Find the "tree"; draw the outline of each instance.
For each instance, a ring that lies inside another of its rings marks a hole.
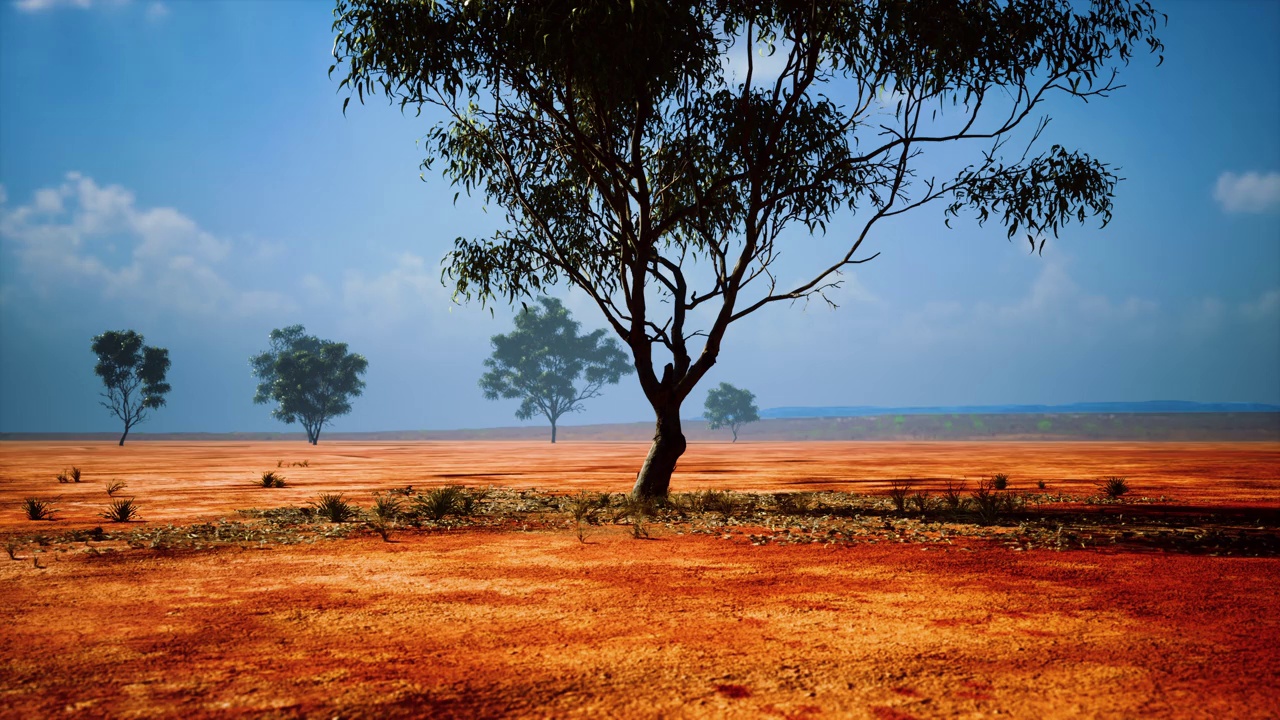
[[[516,417],[523,420],[542,413],[551,423],[551,442],[556,443],[557,420],[566,413],[581,411],[583,401],[599,396],[603,385],[618,383],[622,376],[632,372],[627,356],[603,328],[584,335],[579,335],[579,325],[557,298],[541,297],[537,299],[541,307],[525,308],[515,317],[516,329],[508,335],[496,335],[491,338],[494,354],[483,363],[489,370],[479,380],[487,400],[522,398]],[[586,381],[580,389],[575,385],[580,376]]]
[[[366,383],[359,377],[367,371],[368,362],[362,355],[349,353],[347,344],[323,340],[305,334],[302,324],[271,331],[271,348],[250,359],[254,375],[260,380],[253,402],[261,404],[276,403],[271,415],[289,425],[296,421],[302,424],[310,444],[317,445],[320,432],[325,424],[336,417],[351,412],[350,399],[360,395]]]
[[[738,439],[738,430],[742,425],[760,420],[753,393],[723,382],[719,386],[709,391],[705,403],[704,415],[711,430],[729,426],[733,435],[733,443]]]
[[[729,325],[775,303],[822,297],[840,285],[840,271],[877,257],[863,248],[877,224],[929,205],[942,205],[947,223],[965,210],[1003,225],[1010,239],[1024,231],[1033,248],[1072,220],[1110,219],[1117,176],[1109,165],[1058,145],[1034,155],[1048,119],[1039,113],[1049,97],[1095,100],[1118,88],[1116,71],[1139,51],[1164,49],[1155,34],[1162,16],[1142,0],[894,0],[632,1],[524,3],[513,0],[336,0],[334,57],[347,99],[378,95],[441,119],[426,136],[424,170],[441,160],[446,178],[505,212],[505,226],[484,238],[459,238],[444,262],[460,299],[514,302],[563,281],[586,292],[630,351],[641,387],[656,416],[655,438],[632,492],[638,496],[663,496],[686,443],[680,424],[680,405],[717,361]],[[785,244],[825,230],[836,215],[851,217],[856,228],[831,247],[828,260],[786,285],[776,263]],[[948,169],[924,160],[946,163],[972,145],[968,164]]]
[[[124,431],[118,443],[122,447],[132,427],[146,420],[148,410],[158,409],[166,404],[164,396],[172,388],[164,379],[171,364],[167,349],[145,346],[143,336],[131,330],[105,332],[93,338],[91,348],[99,359],[94,371],[103,381],[107,391],[101,394],[106,399],[100,403],[124,423]]]

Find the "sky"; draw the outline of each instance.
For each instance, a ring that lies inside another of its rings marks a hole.
[[[284,431],[254,396],[248,357],[266,348],[271,329],[299,323],[368,357],[367,389],[331,431],[367,431],[512,426],[518,401],[486,401],[477,385],[492,335],[511,330],[511,309],[455,303],[440,279],[440,261],[457,236],[483,236],[501,219],[430,172],[420,179],[421,141],[431,122],[376,102],[341,113],[342,95],[327,74],[333,42],[331,4],[298,0],[6,0],[0,8],[0,432],[110,431],[120,423],[100,406],[90,338],[106,330],[130,328],[171,352],[169,401],[138,432]],[[724,381],[754,391],[759,407],[839,405],[891,406],[1165,400],[1280,403],[1280,1],[1156,1],[1169,16],[1164,64],[1142,55],[1120,74],[1126,87],[1104,101],[1055,103],[1041,147],[1060,142],[1121,168],[1112,224],[1073,225],[1034,256],[997,226],[962,219],[945,228],[941,208],[927,208],[880,228],[866,243],[881,256],[847,274],[833,310],[822,301],[773,306],[731,327],[719,362],[683,407],[685,417],[700,415],[706,390]],[[561,424],[643,421],[653,417],[632,375]],[[788,235],[786,273],[816,269],[846,242],[854,221],[842,217],[825,236]],[[580,292],[556,289],[585,329],[603,327],[603,320]]]

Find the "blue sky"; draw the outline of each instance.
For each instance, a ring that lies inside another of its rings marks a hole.
[[[283,430],[253,398],[247,358],[265,347],[270,329],[300,322],[322,337],[345,341],[370,360],[367,392],[334,430],[430,429],[514,424],[515,402],[486,402],[477,385],[490,336],[510,329],[510,310],[455,305],[439,280],[439,261],[457,235],[484,235],[498,220],[434,175],[419,180],[420,140],[429,123],[375,102],[342,115],[335,81],[329,80],[331,6],[323,1],[20,0],[0,6],[0,431],[112,431],[119,423],[98,405],[89,337],[108,329],[133,328],[172,353],[170,401],[140,431]],[[881,257],[849,274],[833,312],[823,303],[773,307],[731,328],[720,363],[686,405],[686,416],[698,415],[706,390],[724,380],[755,391],[761,405],[934,405],[1170,399],[1280,403],[1280,2],[1157,2],[1169,15],[1164,66],[1141,56],[1121,76],[1128,87],[1098,103],[1053,104],[1045,141],[1081,149],[1122,168],[1114,221],[1105,229],[1073,226],[1036,257],[996,228],[962,220],[945,229],[940,210],[926,209],[881,230],[867,242]],[[568,422],[634,421],[652,417],[632,376]],[[792,234],[786,270],[798,276],[833,253],[853,225],[843,220],[824,239]],[[587,328],[604,324],[579,294],[560,293]]]

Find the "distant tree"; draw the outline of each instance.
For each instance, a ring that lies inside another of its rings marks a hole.
[[[250,359],[254,375],[260,380],[254,399],[258,404],[277,403],[271,415],[287,424],[301,422],[310,444],[317,444],[321,428],[333,418],[351,412],[350,399],[360,395],[366,384],[359,377],[367,371],[368,362],[363,356],[348,352],[348,344],[319,339],[308,335],[301,324],[271,331],[271,348]]]
[[[516,329],[508,335],[496,335],[491,338],[494,354],[483,363],[489,370],[479,380],[487,400],[522,398],[516,417],[523,420],[542,414],[551,423],[551,442],[556,443],[557,421],[563,414],[583,410],[583,401],[599,396],[603,385],[617,383],[622,376],[633,371],[628,357],[612,338],[605,337],[607,330],[601,329],[579,336],[579,325],[557,298],[540,297],[536,306],[524,308],[515,318]],[[575,384],[581,376],[586,383],[580,388]]]
[[[742,425],[760,420],[753,393],[722,382],[719,386],[709,391],[705,403],[704,416],[708,422],[709,428],[714,429],[729,427],[733,434],[733,443],[738,439],[738,430]]]
[[[380,96],[437,121],[424,140],[425,169],[436,167],[461,191],[477,194],[505,215],[489,236],[459,238],[444,263],[459,298],[513,302],[566,282],[589,296],[631,354],[641,388],[655,412],[655,438],[632,491],[636,497],[664,497],[685,444],[680,407],[718,360],[730,326],[766,307],[828,297],[844,272],[879,255],[870,248],[881,227],[902,215],[935,206],[939,220],[970,213],[1036,249],[1070,222],[1111,218],[1118,175],[1114,167],[1059,143],[1037,150],[1048,122],[1047,107],[1104,98],[1120,87],[1117,72],[1139,53],[1164,48],[1155,33],[1165,18],[1146,0],[847,0],[524,2],[515,0],[336,0],[334,65],[348,102]],[[821,260],[782,267],[780,260],[796,242]]]
[[[165,405],[164,395],[172,389],[165,380],[170,364],[168,349],[144,346],[144,337],[131,330],[105,332],[93,338],[91,348],[99,359],[94,371],[103,381],[107,391],[101,394],[106,400],[100,403],[124,422],[124,430],[118,445],[123,445],[132,427],[144,421],[148,410],[157,409]]]

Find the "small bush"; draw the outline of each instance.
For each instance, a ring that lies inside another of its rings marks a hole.
[[[118,499],[109,504],[106,511],[100,514],[100,516],[113,522],[128,522],[139,519],[138,514],[139,506],[135,503],[133,498],[126,499]]]
[[[109,496],[114,496],[115,492],[117,492],[126,487],[125,483],[121,481],[114,481],[107,486],[106,491]]]
[[[64,471],[60,472],[56,477],[58,483],[63,484],[71,483],[72,482],[65,468]]]
[[[911,495],[910,499],[913,509],[920,513],[926,513],[930,510],[931,504],[928,494],[923,491],[919,491]]]
[[[382,538],[384,542],[391,542],[390,536],[393,525],[380,517],[376,517],[367,523],[368,527],[374,531]]]
[[[1102,484],[1102,488],[1107,495],[1111,498],[1116,499],[1130,491],[1126,478],[1116,476],[1112,476],[1105,479]]]
[[[286,487],[284,476],[277,475],[274,471],[269,471],[262,474],[259,486],[265,488],[282,488]]]
[[[967,482],[963,480],[957,483],[949,479],[943,494],[942,498],[950,511],[957,512],[962,510],[967,503],[967,499],[963,495]]]
[[[618,511],[613,518],[615,522],[624,518],[630,518],[635,523],[639,523],[643,518],[656,515],[657,503],[653,498],[643,497],[638,497],[629,494],[623,496]]]
[[[898,512],[905,512],[907,500],[912,484],[912,480],[905,480],[895,479],[891,481],[889,495],[894,506]]]
[[[975,507],[981,523],[989,524],[998,518],[1005,503],[1001,493],[997,492],[992,481],[981,480],[972,495]]]
[[[592,522],[595,518],[595,512],[609,502],[607,496],[586,491],[582,491],[568,498],[565,507],[572,515],[576,523],[580,525],[584,522]]]
[[[23,500],[22,507],[28,520],[53,520],[53,502],[37,498],[28,497]]]
[[[343,500],[342,493],[336,494],[321,494],[318,500],[310,504],[318,515],[332,523],[340,523],[348,521],[354,518],[357,511],[355,507]]]
[[[17,554],[20,544],[15,540],[10,539],[6,543],[6,551],[11,560],[18,560]]]
[[[773,499],[780,513],[789,515],[798,514],[803,514],[812,509],[815,503],[814,496],[810,493],[777,493],[773,495]]]
[[[1045,490],[1047,486],[1045,481],[1043,480],[1038,480],[1037,483],[1037,487],[1041,490]]]
[[[649,532],[642,519],[642,516],[638,516],[633,518],[631,525],[632,538],[637,539],[644,539],[649,538]]]
[[[373,509],[373,513],[379,520],[386,521],[395,521],[400,517],[403,511],[402,500],[389,494],[375,495]]]
[[[991,484],[994,489],[1000,491],[1007,490],[1009,478],[1006,474],[1000,473],[996,473],[991,480]]]
[[[465,516],[471,514],[474,510],[474,499],[468,495],[463,487],[451,485],[432,489],[424,496],[419,496],[414,499],[413,509],[416,514],[438,521],[449,515]]]

